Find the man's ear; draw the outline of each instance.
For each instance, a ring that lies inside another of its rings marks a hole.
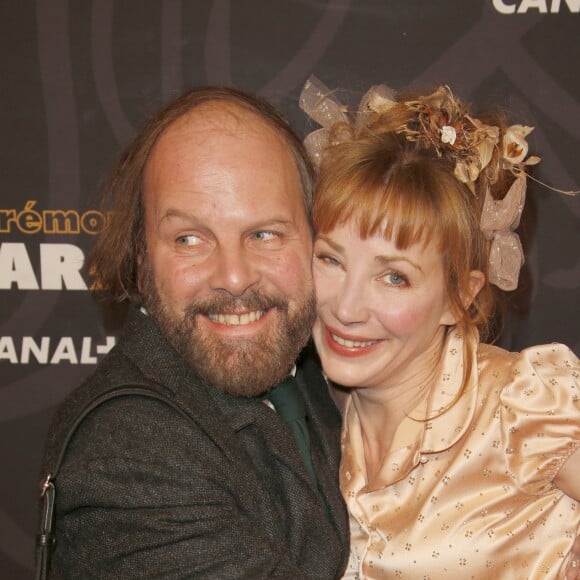
[[[472,270],[469,274],[466,282],[461,292],[461,299],[464,309],[467,310],[474,300],[482,288],[485,282],[485,276],[480,270]],[[447,326],[454,325],[458,322],[458,317],[459,313],[455,312],[452,304],[448,301],[447,307],[442,315],[440,323]]]

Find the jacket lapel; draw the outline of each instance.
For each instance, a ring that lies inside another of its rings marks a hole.
[[[315,359],[305,351],[297,378],[304,395],[310,423],[313,459],[322,497],[326,499],[327,507],[342,541],[348,542],[349,527],[347,510],[338,483],[338,477],[340,462],[340,439],[341,419],[340,414],[330,397],[327,384]]]
[[[294,475],[298,481],[298,484],[308,489],[310,493],[317,493],[307,471],[302,458],[296,446],[292,433],[282,418],[262,400],[252,399],[236,398],[217,392],[213,396],[219,402],[219,406],[227,417],[230,424],[236,433],[255,425],[256,429],[263,434],[261,443],[267,448],[272,459],[285,465]]]

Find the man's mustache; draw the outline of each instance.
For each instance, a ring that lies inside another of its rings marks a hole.
[[[282,311],[288,311],[289,305],[289,299],[281,295],[271,296],[257,290],[247,290],[242,296],[234,296],[222,291],[217,291],[215,295],[203,301],[196,301],[189,304],[185,310],[185,314],[190,317],[198,315],[221,314],[228,314],[259,310],[268,310],[272,308],[276,308]]]

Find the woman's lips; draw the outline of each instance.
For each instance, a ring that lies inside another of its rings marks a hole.
[[[364,356],[373,350],[382,340],[370,340],[363,337],[358,337],[351,335],[340,334],[325,325],[324,328],[324,333],[327,344],[331,350],[342,356],[351,357]]]

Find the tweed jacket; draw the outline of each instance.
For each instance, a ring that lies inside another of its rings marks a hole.
[[[249,578],[328,579],[341,577],[348,557],[348,518],[338,485],[340,418],[327,393],[326,385],[315,361],[308,357],[300,362],[297,377],[309,414],[313,460],[319,483],[319,493],[313,485],[288,427],[274,411],[259,400],[232,397],[202,383],[169,344],[153,320],[132,308],[123,336],[89,379],[68,397],[56,414],[47,439],[45,466],[61,446],[64,431],[88,400],[115,387],[151,383],[180,406],[194,423],[161,401],[139,396],[117,397],[100,405],[82,422],[71,441],[56,483],[56,545],[50,573],[50,578],[142,578]]]

